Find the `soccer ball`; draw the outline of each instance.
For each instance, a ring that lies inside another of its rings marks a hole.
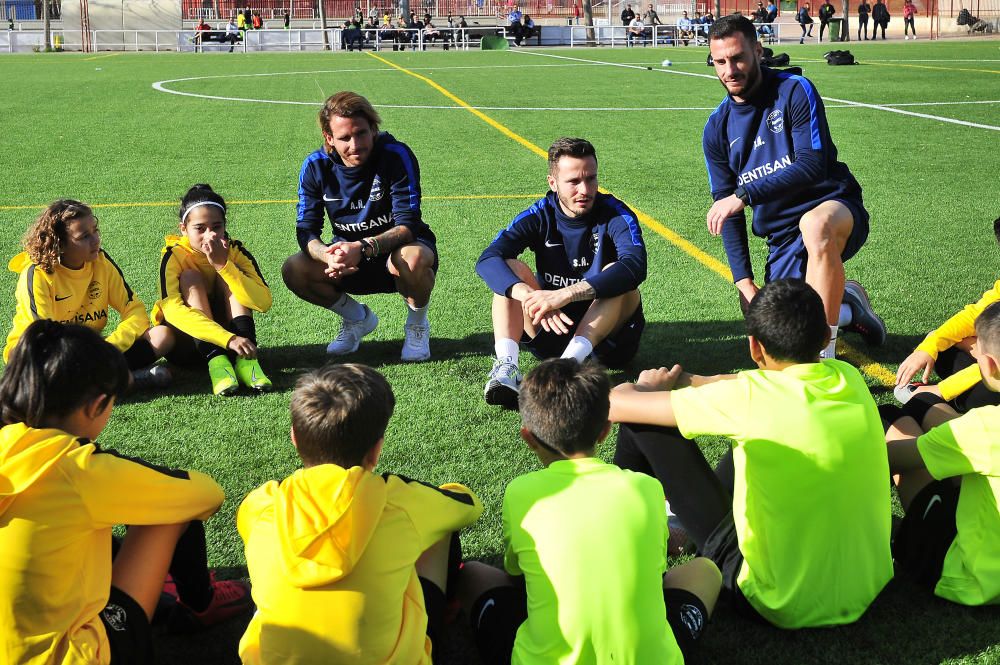
[[[672,66],[672,64],[671,60],[667,59],[665,59],[662,63],[661,62],[662,66],[668,67]]]

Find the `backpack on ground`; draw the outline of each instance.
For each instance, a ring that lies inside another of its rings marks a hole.
[[[786,53],[781,53],[781,54],[769,56],[765,54],[761,61],[763,65],[774,68],[775,67],[783,67],[788,66],[790,62],[790,56]]]
[[[855,58],[851,52],[847,50],[836,50],[825,53],[823,57],[827,60],[828,65],[852,65],[857,64]]]

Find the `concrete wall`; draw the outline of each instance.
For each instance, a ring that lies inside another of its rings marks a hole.
[[[133,30],[176,30],[182,28],[180,0],[89,0],[90,30],[120,29]],[[81,25],[80,7],[78,2],[63,1],[62,6],[63,28],[68,31],[78,31]]]

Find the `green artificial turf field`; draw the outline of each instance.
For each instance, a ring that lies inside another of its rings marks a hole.
[[[379,468],[432,482],[459,481],[476,490],[486,506],[482,519],[462,535],[467,557],[495,561],[500,554],[500,502],[506,481],[538,466],[518,437],[518,415],[486,406],[481,391],[491,363],[490,292],[474,273],[475,259],[499,228],[546,191],[544,160],[524,143],[545,148],[559,135],[584,136],[598,148],[601,186],[645,214],[650,273],[642,289],[648,323],[639,356],[616,380],[632,379],[641,368],[679,362],[694,372],[713,373],[749,367],[735,290],[716,269],[725,261],[722,245],[704,227],[710,199],[701,147],[701,128],[724,94],[705,62],[706,49],[693,47],[379,54],[419,78],[366,54],[55,54],[0,57],[6,139],[0,152],[0,247],[8,258],[19,251],[19,237],[44,204],[62,196],[98,205],[104,245],[148,306],[157,298],[157,268],[164,235],[177,229],[176,201],[192,183],[209,182],[232,203],[229,231],[253,252],[274,292],[274,308],[256,319],[264,366],[279,389],[266,397],[212,398],[206,372],[180,372],[168,394],[135,396],[117,407],[101,443],[160,463],[203,470],[221,482],[229,499],[207,525],[210,563],[224,576],[245,576],[243,549],[233,522],[241,498],[258,484],[290,474],[298,462],[289,440],[288,396],[297,374],[326,362],[324,347],[338,329],[334,315],[295,299],[280,281],[280,265],[296,249],[293,201],[302,159],[321,144],[315,114],[326,95],[347,88],[368,96],[382,114],[385,129],[410,145],[421,163],[424,215],[439,237],[441,268],[431,304],[433,360],[416,366],[399,363],[404,307],[397,295],[368,298],[383,322],[350,360],[371,364],[387,375],[399,400]],[[861,67],[828,67],[821,47],[790,45],[785,49],[826,98],[828,122],[841,155],[863,186],[873,230],[863,251],[847,264],[847,276],[863,282],[891,332],[884,348],[868,349],[852,334],[842,338],[879,364],[868,369],[876,400],[890,400],[882,380],[927,331],[991,286],[1000,273],[992,222],[1000,212],[1000,42],[851,44]],[[697,658],[701,663],[1000,663],[1000,612],[952,606],[896,580],[856,625],[835,629],[785,632],[740,621],[722,604]],[[236,622],[196,637],[157,637],[162,663],[233,663],[241,626]],[[446,663],[475,663],[464,629],[454,626]],[[11,320],[16,275],[0,274],[0,319]],[[763,242],[753,243],[755,265],[762,271]],[[614,445],[605,442],[599,452],[610,459]],[[716,456],[723,443],[704,442]]]

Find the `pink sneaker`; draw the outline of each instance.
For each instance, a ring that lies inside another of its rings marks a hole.
[[[179,600],[170,617],[168,624],[168,631],[174,633],[199,631],[244,613],[251,608],[252,604],[249,584],[241,580],[212,581],[213,597],[208,607],[200,612],[196,612]]]

